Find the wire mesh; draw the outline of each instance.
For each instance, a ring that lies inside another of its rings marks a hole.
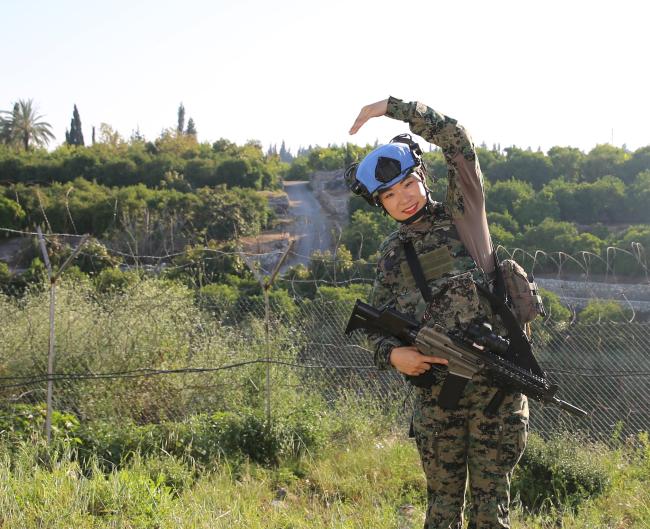
[[[269,344],[265,332],[265,309],[263,296],[219,285],[210,292],[165,280],[139,280],[125,288],[101,293],[87,276],[63,277],[57,288],[55,317],[56,365],[52,378],[47,375],[49,293],[37,283],[16,295],[0,295],[0,394],[4,416],[17,404],[41,404],[45,401],[48,378],[54,380],[54,410],[72,412],[83,421],[126,419],[141,424],[170,420],[182,421],[194,414],[271,407],[273,417],[285,412],[287,401],[313,395],[332,401],[342,394],[373,395],[391,405],[404,403],[402,420],[409,419],[409,387],[395,370],[379,371],[373,365],[373,353],[363,336],[343,334],[355,299],[353,295],[328,295],[323,285],[366,287],[373,276],[372,263],[355,262],[346,269],[330,254],[311,257],[314,263],[309,269],[324,272],[319,277],[294,275],[277,279],[277,290],[271,293]],[[647,397],[650,384],[650,324],[640,322],[635,311],[643,311],[650,300],[650,285],[620,285],[611,274],[608,283],[596,283],[588,273],[584,280],[544,279],[574,311],[592,298],[622,298],[623,306],[631,309],[626,322],[583,323],[574,317],[572,323],[538,320],[534,326],[535,353],[552,382],[559,384],[559,397],[590,412],[587,419],[577,419],[560,410],[531,403],[531,428],[547,436],[558,430],[580,430],[593,439],[608,441],[614,432],[626,436],[650,429],[650,411]],[[205,247],[196,258],[200,261],[243,255]],[[153,256],[130,256],[130,262],[140,264],[164,258]],[[270,364],[270,398],[266,393],[266,370]],[[247,260],[264,259],[268,254],[246,254]],[[151,275],[174,266],[157,264]],[[80,256],[98,259],[81,249]],[[613,261],[606,269],[616,269]]]
[[[90,289],[63,284],[59,291],[56,315],[57,363],[54,376],[54,409],[73,412],[82,420],[121,418],[141,424],[166,420],[183,420],[193,414],[264,406],[266,357],[263,301],[253,298],[199,307],[184,288],[145,281],[128,293],[110,298],[93,297]],[[531,428],[547,436],[558,430],[581,430],[591,438],[607,441],[615,429],[627,436],[649,428],[650,418],[647,395],[650,388],[650,325],[636,322],[562,326],[539,320],[534,329],[536,355],[552,381],[560,386],[558,396],[590,412],[587,419],[577,419],[555,408],[532,405]],[[408,400],[408,387],[396,372],[376,370],[366,340],[360,335],[347,336],[343,333],[353,302],[284,298],[271,298],[271,408],[276,415],[276,404],[299,395],[318,394],[329,401],[341,394],[375,395],[392,403]],[[17,302],[4,297],[0,307],[3,323],[0,335],[0,393],[7,409],[14,403],[43,403],[47,379],[47,291]],[[409,409],[406,405],[403,419],[408,421]]]

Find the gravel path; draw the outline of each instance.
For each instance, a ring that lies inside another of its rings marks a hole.
[[[333,223],[319,202],[314,196],[308,185],[308,182],[300,181],[284,182],[284,189],[290,200],[288,215],[294,219],[288,227],[289,235],[295,240],[293,252],[288,258],[282,269],[298,264],[308,264],[310,255],[315,251],[333,250],[333,242],[332,233]]]

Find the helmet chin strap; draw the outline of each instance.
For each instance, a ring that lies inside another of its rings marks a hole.
[[[413,223],[421,218],[428,213],[433,213],[432,207],[432,202],[427,195],[427,202],[423,207],[410,217],[404,220],[398,221],[402,224],[408,225]]]

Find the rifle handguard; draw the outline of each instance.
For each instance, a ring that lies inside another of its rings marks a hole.
[[[548,382],[544,372],[543,377],[503,358],[501,354],[509,348],[509,341],[493,333],[489,327],[470,326],[469,332],[461,333],[448,331],[439,326],[433,328],[423,327],[409,317],[388,308],[379,310],[357,299],[345,332],[349,334],[358,329],[379,333],[385,336],[392,336],[408,344],[416,344],[432,351],[437,355],[448,360],[449,373],[464,378],[470,378],[485,366],[488,373],[499,386],[519,391],[544,404],[551,404],[575,415],[588,416],[587,412],[554,396],[559,387]],[[435,380],[434,368],[417,377],[407,377],[412,384],[421,387],[430,387]]]

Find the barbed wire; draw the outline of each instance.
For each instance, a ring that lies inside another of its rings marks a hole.
[[[613,273],[610,256],[620,253],[633,257],[648,281],[649,279],[645,248],[638,242],[630,242],[630,250],[614,246],[605,247],[606,258],[589,251],[579,251],[574,255],[561,251],[549,252],[541,249],[529,250],[520,247],[508,248],[498,244],[495,249],[497,253],[505,253],[509,258],[516,259],[518,254],[532,261],[532,272],[539,261],[540,256],[547,258],[556,265],[558,275],[561,274],[563,265],[562,260],[574,262],[588,278],[589,270],[587,257],[602,262],[606,267],[606,274]],[[193,245],[190,250],[216,254],[220,256],[237,257],[242,255],[261,258],[271,256],[279,256],[287,249],[276,249],[265,252],[253,252],[241,250],[225,251],[205,245]],[[368,261],[363,259],[351,260],[339,258],[337,252],[304,254],[291,250],[288,255],[297,258],[334,263],[343,263],[362,264],[366,266],[376,266],[378,261]],[[161,255],[139,254],[127,252],[107,247],[108,252],[121,257],[127,257],[137,261],[156,260],[161,261],[173,259],[174,257],[187,256],[187,251],[180,251]],[[36,237],[38,232],[1,228],[0,231],[17,235]],[[53,237],[76,238],[81,239],[84,235],[65,233],[46,233],[46,239]],[[219,257],[202,256],[196,260],[215,260]],[[82,250],[81,254],[91,258],[95,256]],[[580,257],[583,261],[577,260],[576,256]]]

